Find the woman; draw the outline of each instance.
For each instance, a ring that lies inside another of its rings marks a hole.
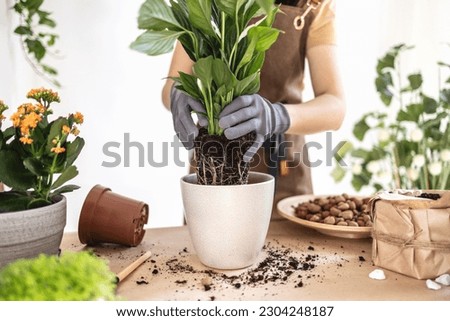
[[[281,3],[281,10],[285,14],[278,14],[273,26],[284,31],[267,53],[261,76],[261,87],[258,94],[236,98],[221,114],[219,124],[225,131],[227,138],[231,139],[252,131],[257,132],[257,140],[244,157],[250,161],[257,151],[259,157],[253,158],[264,162],[251,163],[253,170],[268,172],[277,177],[275,202],[287,196],[312,193],[311,177],[307,159],[307,152],[304,148],[304,135],[331,130],[336,130],[341,126],[345,113],[344,96],[336,61],[335,19],[335,0],[286,0],[274,2]],[[163,89],[162,97],[164,105],[172,111],[175,128],[187,149],[193,148],[193,140],[199,132],[190,115],[190,110],[203,111],[203,106],[181,92],[172,88],[173,82],[169,77]],[[179,70],[190,74],[193,63],[179,43],[175,48],[168,76],[177,76]],[[308,62],[315,98],[306,102],[302,101],[305,58]],[[263,148],[258,148],[263,144],[263,140],[272,137],[265,143]],[[283,142],[280,146],[280,137]]]

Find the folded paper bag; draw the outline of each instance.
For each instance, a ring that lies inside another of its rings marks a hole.
[[[419,279],[434,278],[450,271],[450,191],[425,191],[441,195],[438,200],[433,200],[395,194],[380,194],[371,201],[371,212],[374,222],[372,232],[373,241],[372,252],[372,258],[375,265]]]

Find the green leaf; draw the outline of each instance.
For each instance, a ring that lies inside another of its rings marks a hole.
[[[31,157],[24,159],[23,163],[25,167],[26,168],[32,173],[37,176],[45,176],[49,174],[49,172],[45,165],[40,161],[37,159]]]
[[[65,193],[71,192],[80,188],[79,186],[75,185],[65,185],[53,191],[50,195],[50,197],[51,197]]]
[[[424,112],[428,114],[434,114],[437,110],[438,106],[438,102],[434,99],[430,97],[423,95],[422,94],[423,100]]]
[[[56,75],[58,74],[57,70],[47,65],[43,64],[42,63],[42,67],[45,72],[51,75]]]
[[[353,150],[353,145],[351,142],[347,141],[346,140],[336,152],[334,156],[338,161],[343,159],[347,154]]]
[[[62,128],[64,125],[69,126],[68,122],[66,118],[60,117],[52,122],[50,125],[50,130],[47,138],[46,153],[50,153],[52,148],[54,147],[53,140],[58,137],[61,137],[62,133]]]
[[[366,161],[367,161],[370,155],[370,153],[368,151],[361,148],[359,148],[351,151],[351,155],[352,157],[364,159]]]
[[[401,140],[395,142],[397,152],[398,156],[399,166],[402,166],[409,167],[411,163],[413,152],[416,153],[418,152],[418,144],[407,140]]]
[[[356,191],[359,191],[363,188],[362,187],[366,186],[370,183],[370,179],[364,175],[354,175],[352,179],[351,183],[353,187]]]
[[[387,53],[383,58],[379,59],[377,65],[376,69],[378,74],[383,74],[386,68],[390,68],[394,69],[395,67],[395,63],[396,55],[395,55],[392,53]]]
[[[272,0],[256,0],[256,3],[263,9],[264,13],[268,14],[269,13],[272,11],[274,5],[274,1]]]
[[[423,78],[421,74],[419,73],[415,74],[412,74],[408,76],[408,78],[410,85],[411,90],[416,90],[420,88],[421,88],[423,82]]]
[[[25,0],[27,1],[22,1],[23,5],[31,12],[36,12],[41,6],[43,4],[44,0]]]
[[[406,107],[406,111],[401,109],[397,115],[397,121],[405,121],[418,122],[421,115],[424,111],[424,105],[420,104],[411,104]]]
[[[45,48],[39,40],[34,40],[29,38],[25,40],[25,43],[28,49],[29,54],[33,54],[38,62],[44,57],[46,53],[46,49]]]
[[[440,95],[440,99],[447,104],[450,104],[450,89],[443,89],[442,91],[441,89]]]
[[[227,64],[220,59],[217,58],[212,61],[212,76],[213,80],[218,86],[222,85],[222,84],[226,86],[227,90],[233,88],[237,82],[236,78],[231,71]]]
[[[85,144],[84,138],[78,137],[76,139],[71,142],[66,143],[66,166],[69,166],[73,164],[78,157],[83,148]]]
[[[10,192],[0,192],[0,213],[4,213],[22,211],[28,209],[28,205],[32,199],[32,197],[22,193],[13,192],[9,191]]]
[[[338,163],[333,170],[332,169],[331,175],[335,182],[339,182],[342,181],[345,176],[346,172]]]
[[[19,26],[14,30],[14,34],[15,33],[19,35],[32,35],[32,33],[31,29],[27,26]]]
[[[147,29],[157,31],[161,31],[167,29],[174,31],[180,31],[181,27],[175,17],[171,9],[164,0],[146,0],[139,10],[138,23],[138,27],[141,29]]]
[[[190,96],[198,100],[201,98],[201,94],[197,84],[197,80],[198,78],[192,75],[179,71],[179,78],[175,79],[177,83],[178,82],[181,85],[176,87],[182,90]]]
[[[176,20],[180,25],[186,29],[190,30],[191,29],[191,25],[189,19],[189,14],[185,3],[179,3],[173,0],[170,0],[171,10]],[[188,38],[191,40],[193,39]]]
[[[438,66],[450,68],[450,64],[440,61],[436,64],[438,64]]]
[[[52,204],[51,201],[43,199],[44,198],[40,198],[38,199],[34,199],[29,202],[27,206],[28,209],[33,209],[42,207],[47,206]]]
[[[161,31],[148,31],[139,36],[130,46],[131,49],[153,56],[154,56],[171,52],[173,50],[174,44],[177,38],[184,34],[184,31],[178,32],[167,30],[163,30]]]
[[[376,89],[379,94],[380,98],[385,105],[388,106],[391,104],[394,95],[392,92],[389,88],[393,85],[392,76],[390,73],[383,73],[378,76],[375,81]]]
[[[240,11],[241,6],[245,3],[245,0],[221,0],[219,1],[215,1],[216,4],[219,9],[224,12],[229,16],[233,18],[235,17],[236,13]]]
[[[25,191],[33,187],[36,181],[36,177],[28,170],[25,167],[18,153],[12,150],[4,150],[0,152],[0,181],[4,182],[8,186],[16,190],[21,191]]]
[[[353,131],[354,136],[360,141],[361,141],[364,139],[365,135],[370,128],[367,124],[366,122],[366,118],[365,117],[355,124]]]
[[[259,74],[255,73],[242,80],[238,81],[235,87],[235,96],[239,96],[244,95],[257,93],[259,91],[260,85],[260,81]]]
[[[193,66],[192,68],[193,72],[194,75],[199,78],[203,85],[207,87],[210,87],[213,79],[213,70],[212,72],[214,58],[211,56],[207,56],[209,57],[199,59]]]
[[[188,8],[191,24],[206,34],[210,36],[215,36],[214,30],[213,30],[211,22],[212,17],[211,4],[211,0],[201,0],[203,1],[195,0],[185,0]]]
[[[46,25],[52,28],[55,28],[56,26],[56,22],[54,20],[47,18],[41,18],[39,21],[40,24],[42,25]]]
[[[72,179],[78,175],[78,171],[76,167],[77,166],[72,165],[68,167],[61,173],[61,174],[56,181],[52,184],[51,189],[52,190],[59,188],[61,186],[68,181]]]
[[[256,43],[255,50],[261,52],[267,51],[276,41],[280,32],[279,30],[269,27],[261,26],[257,26],[252,28],[248,31],[248,38],[256,38]]]

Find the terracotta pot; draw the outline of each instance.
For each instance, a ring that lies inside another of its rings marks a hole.
[[[81,243],[89,245],[93,245],[101,243],[112,243],[130,246],[136,246],[141,243],[145,233],[144,226],[148,221],[149,209],[147,204],[112,192],[109,188],[99,185],[95,185],[91,190],[87,196],[83,205],[79,219],[78,234]]]
[[[4,190],[4,186],[2,182],[0,182],[0,192],[3,192]]]
[[[61,241],[66,223],[66,198],[62,196],[56,198],[57,202],[51,205],[39,208],[21,211],[0,214],[0,267],[19,258],[31,258],[37,256],[42,253],[51,255],[58,254]]]
[[[267,233],[271,216],[274,193],[274,179],[271,175],[260,173],[250,172],[248,185],[197,185],[196,173],[185,176],[181,179],[181,188],[186,220],[192,242],[199,259],[206,266],[219,269],[240,269],[251,265],[255,263],[263,247]]]

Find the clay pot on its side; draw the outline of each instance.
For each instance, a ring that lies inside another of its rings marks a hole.
[[[144,226],[148,221],[149,210],[148,205],[143,202],[139,201],[114,193],[110,189],[97,184],[91,190],[87,196],[83,205],[79,219],[78,234],[81,243],[89,245],[93,245],[101,243],[112,243],[130,246],[136,246],[141,243],[145,233]]]

